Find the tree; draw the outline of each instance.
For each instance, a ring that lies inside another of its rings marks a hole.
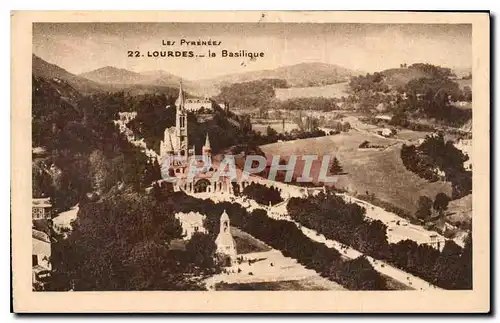
[[[257,183],[252,183],[244,188],[242,192],[245,195],[253,199],[258,203],[266,206],[270,204],[274,205],[283,201],[281,194],[277,188],[273,187],[268,187],[264,185]]]
[[[456,243],[450,240],[447,240],[441,253],[434,265],[433,274],[435,280],[434,283],[446,289],[459,289],[463,279],[462,275],[463,271],[462,265],[460,262],[462,250]]]
[[[275,138],[278,134],[276,130],[269,126],[268,126],[266,130],[266,135],[271,138]]]
[[[214,264],[214,258],[216,247],[215,243],[211,236],[200,232],[195,232],[191,238],[188,242],[186,246],[186,252],[188,257],[190,261],[204,270],[208,269],[213,268]]]
[[[343,173],[343,169],[340,164],[339,160],[335,157],[333,158],[332,164],[330,168],[330,173],[336,175],[342,174]]]
[[[464,101],[471,102],[472,102],[472,91],[470,87],[469,86],[465,86],[462,90],[463,94],[463,97]]]
[[[373,267],[367,259],[363,256],[354,259],[346,262],[343,269],[346,274],[345,277],[348,288],[352,290],[382,290],[387,289],[384,279],[381,276]]]
[[[89,157],[89,173],[91,186],[94,191],[102,194],[105,189],[106,180],[108,173],[108,168],[107,161],[102,151],[98,150],[94,150]]]
[[[441,192],[436,195],[433,205],[433,209],[437,211],[438,212],[441,217],[443,213],[448,207],[448,206],[450,199],[445,193],[444,193]]]
[[[432,201],[429,197],[425,196],[420,196],[419,200],[418,201],[418,208],[416,212],[416,217],[421,220],[425,220],[429,218],[431,214],[431,210],[433,202]]]

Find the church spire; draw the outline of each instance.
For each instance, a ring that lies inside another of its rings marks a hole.
[[[206,137],[205,143],[204,147],[207,148],[211,149],[209,148],[211,148],[210,143],[209,137],[207,132]]]
[[[182,79],[180,82],[179,95],[175,103],[178,108],[178,109],[183,110],[184,108],[184,93],[182,87]]]

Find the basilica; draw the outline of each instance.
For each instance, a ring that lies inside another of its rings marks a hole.
[[[176,192],[180,190],[190,193],[208,193],[215,192],[232,193],[233,189],[230,179],[226,177],[213,176],[217,170],[213,165],[211,144],[207,133],[204,144],[201,148],[201,155],[196,155],[194,146],[189,146],[188,134],[188,129],[186,101],[181,83],[180,85],[178,98],[175,103],[176,111],[176,123],[174,127],[165,128],[164,137],[160,144],[160,154],[162,178],[171,178]],[[188,169],[193,163],[201,168],[201,172],[197,172],[194,176],[188,176]]]

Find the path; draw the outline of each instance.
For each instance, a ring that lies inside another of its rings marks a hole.
[[[238,284],[266,283],[273,282],[284,282],[308,280],[309,289],[340,290],[345,290],[342,286],[334,282],[322,277],[315,271],[304,267],[295,260],[284,256],[280,251],[274,249],[264,252],[257,252],[240,255],[244,260],[239,264],[237,263],[226,269],[228,273],[222,273],[211,277],[206,280],[207,288],[213,291],[217,283]],[[253,260],[252,264],[249,264],[248,260]],[[312,289],[310,285],[317,286]]]

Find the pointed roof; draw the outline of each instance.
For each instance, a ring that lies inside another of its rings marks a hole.
[[[221,221],[228,220],[229,220],[229,217],[226,211],[227,210],[224,210],[221,216]]]
[[[166,150],[168,152],[173,152],[174,150],[171,138],[170,132],[168,132],[168,137],[166,136],[164,144],[165,144]]]
[[[210,148],[211,146],[210,147],[210,142],[209,137],[207,132],[206,137],[205,143],[204,147],[206,148]]]
[[[181,108],[182,110],[184,107],[185,100],[184,96],[184,93],[182,87],[182,81],[180,81],[179,95],[175,103],[177,107]]]

